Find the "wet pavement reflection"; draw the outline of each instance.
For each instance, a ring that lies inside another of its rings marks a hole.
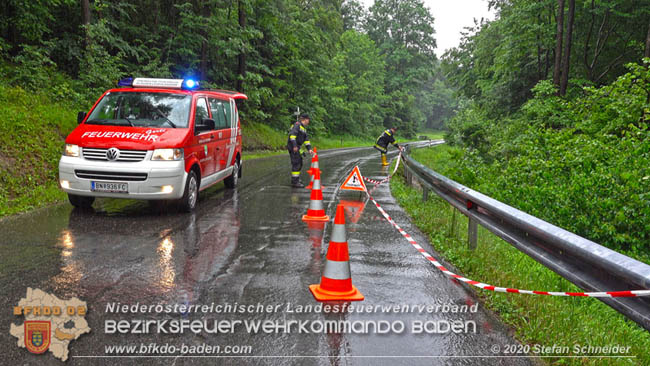
[[[201,194],[196,213],[180,214],[173,207],[130,200],[98,200],[92,211],[80,211],[63,204],[0,221],[0,283],[5,293],[0,300],[2,329],[8,330],[10,323],[20,324],[24,319],[12,316],[10,310],[24,296],[27,287],[38,288],[64,299],[76,297],[88,302],[89,311],[86,317],[93,332],[71,342],[69,364],[189,364],[412,365],[525,365],[526,359],[435,357],[491,355],[490,346],[514,343],[505,327],[479,305],[477,313],[467,314],[397,312],[341,313],[314,311],[298,313],[297,308],[317,305],[307,287],[320,281],[331,228],[330,223],[306,223],[300,220],[309,205],[309,190],[289,188],[288,156],[245,161],[239,188],[227,191],[221,183]],[[473,305],[478,301],[462,285],[453,283],[422,259],[358,192],[340,192],[337,187],[356,164],[367,177],[379,180],[389,174],[372,148],[323,151],[320,156],[325,210],[333,218],[337,202],[345,206],[353,284],[366,296],[365,305]],[[330,321],[400,321],[407,325],[405,332],[358,334],[332,331],[306,334],[249,332],[240,327],[235,333],[203,334],[104,334],[104,320],[141,319],[168,320],[181,318],[193,320]],[[105,345],[148,344],[153,342],[192,345],[251,345],[251,355],[214,358],[169,357],[165,358],[84,358],[80,356],[105,356]],[[126,314],[106,313],[109,303],[156,305],[232,305],[273,305],[274,311],[245,311]],[[434,321],[447,319],[473,320],[477,326],[477,333],[415,334],[408,327],[414,321]],[[15,346],[17,339],[2,330],[0,342],[7,364],[50,365],[61,363],[51,355],[37,356]],[[401,226],[425,247],[428,239],[412,226],[384,183],[372,194]]]

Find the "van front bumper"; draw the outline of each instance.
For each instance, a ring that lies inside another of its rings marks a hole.
[[[150,161],[150,152],[142,162],[118,162],[96,161],[89,160],[79,157],[62,156],[59,163],[59,184],[62,190],[68,193],[83,196],[122,198],[151,200],[170,199],[177,199],[182,197],[187,177],[184,167],[184,161]],[[108,192],[98,192],[91,189],[93,181],[98,182],[128,183],[128,193]],[[115,179],[111,176],[133,176],[132,180],[126,181],[121,178]]]

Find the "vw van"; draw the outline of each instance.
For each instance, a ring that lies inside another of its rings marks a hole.
[[[107,90],[87,113],[81,111],[77,117],[79,125],[66,137],[64,153],[59,162],[59,181],[61,189],[67,192],[70,203],[76,207],[91,207],[96,197],[105,197],[176,201],[184,211],[191,211],[196,207],[199,192],[221,181],[229,188],[235,188],[241,175],[242,134],[236,100],[247,99],[246,95],[233,91],[200,89],[196,80],[186,79],[125,78],[118,82],[118,88]]]

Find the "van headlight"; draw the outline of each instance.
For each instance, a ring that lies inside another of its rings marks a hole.
[[[183,149],[177,149],[155,149],[152,156],[151,160],[159,160],[166,161],[181,160],[183,157]]]
[[[78,145],[70,144],[66,144],[65,146],[64,155],[66,156],[75,157],[79,157],[80,155],[80,149]]]

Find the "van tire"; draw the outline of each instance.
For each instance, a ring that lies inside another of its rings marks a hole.
[[[76,195],[68,193],[68,197],[69,201],[74,207],[87,209],[91,207],[95,200],[95,197],[84,196]]]
[[[230,189],[234,189],[237,185],[239,180],[239,177],[241,177],[241,166],[240,166],[238,161],[236,161],[233,167],[233,171],[232,173],[229,177],[225,178],[224,183],[226,187]]]
[[[190,212],[194,210],[198,201],[199,191],[199,183],[198,178],[194,170],[190,170],[188,174],[184,191],[183,195],[179,202],[181,210],[185,212]]]

